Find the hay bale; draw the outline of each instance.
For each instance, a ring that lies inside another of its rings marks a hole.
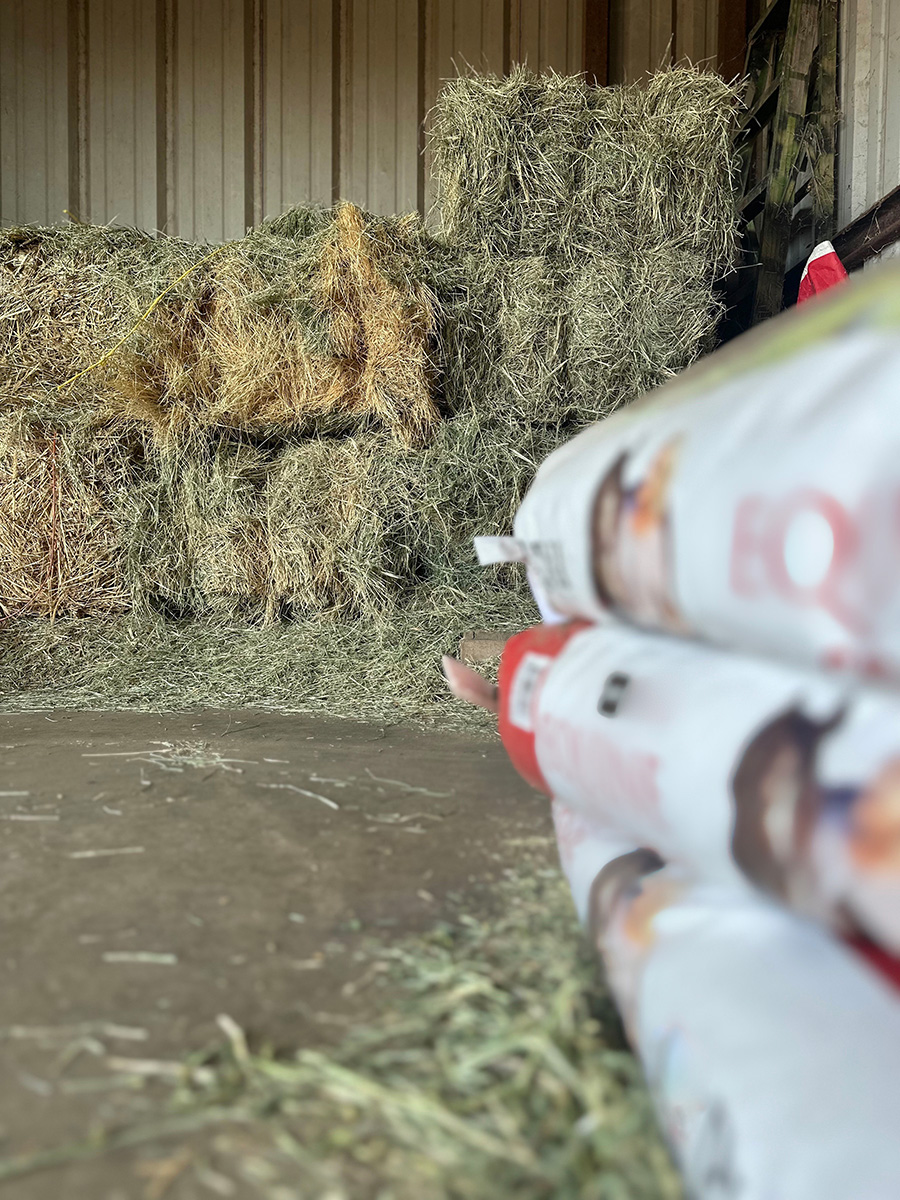
[[[580,78],[547,73],[541,77],[523,66],[515,66],[507,77],[469,74],[444,83],[433,111],[429,136],[438,181],[442,232],[450,242],[504,257],[543,256],[560,251],[570,234],[573,195],[576,187],[577,152],[588,103],[588,90]]]
[[[618,88],[587,88],[582,80],[515,69],[506,80],[495,76],[467,76],[445,84],[434,111],[431,138],[439,184],[441,227],[450,242],[506,257],[558,256],[575,264],[587,250],[616,253],[644,242],[665,242],[706,253],[714,270],[726,268],[733,256],[735,243],[734,156],[732,143],[738,99],[737,90],[713,73],[681,67],[658,72],[644,84]]]
[[[128,593],[123,572],[123,548],[110,511],[110,493],[120,484],[128,468],[128,450],[109,436],[86,445],[82,440],[68,441],[56,432],[27,427],[16,417],[0,420],[0,612],[5,617],[75,617],[123,612],[128,606]]]
[[[374,218],[346,203],[327,216],[320,210],[294,209],[227,247],[197,280],[197,295],[173,326],[173,306],[165,306],[145,331],[118,385],[151,414],[168,413],[170,433],[184,416],[194,428],[215,427],[282,434],[339,433],[374,425],[409,443],[425,440],[439,415],[435,399],[436,300],[423,279],[424,231],[418,217]]]
[[[303,428],[332,414],[338,417],[351,413],[357,406],[359,365],[355,358],[340,355],[334,350],[327,319],[317,302],[316,281],[322,255],[322,238],[310,236],[292,239],[259,232],[229,247],[211,266],[211,305],[202,343],[203,352],[215,369],[215,385],[203,397],[200,417],[204,423],[226,427],[287,432]]]
[[[701,354],[713,348],[724,305],[714,287],[709,259],[701,253],[665,244],[646,246],[641,253],[625,255],[619,261],[600,254],[586,257],[580,268],[571,272],[566,294],[570,315],[568,374],[570,401],[585,418],[601,418],[681,371]]]
[[[148,440],[142,470],[119,498],[116,514],[128,552],[125,564],[132,601],[138,612],[156,612],[179,620],[216,613],[245,618],[261,618],[269,601],[270,559],[262,498],[271,456],[251,445],[216,437],[205,441],[195,440],[188,450],[162,448]]]
[[[62,391],[59,386],[93,364],[125,335],[152,300],[205,252],[205,248],[171,238],[156,238],[132,229],[73,224],[65,226],[13,228],[0,233],[0,411],[27,413],[35,420],[63,421],[71,427],[147,416],[142,404],[119,386],[117,363],[90,372]],[[180,313],[186,294],[182,287],[167,302],[174,313]]]
[[[440,416],[435,398],[435,361],[438,320],[437,298],[428,285],[423,261],[430,244],[417,213],[397,218],[372,218],[349,203],[337,207],[333,225],[327,236],[316,284],[320,308],[330,316],[332,338],[339,353],[359,364],[358,388],[355,399],[359,412],[373,418],[409,445],[427,440]]]
[[[347,620],[362,617],[385,620],[415,580],[418,553],[411,501],[416,481],[416,457],[382,437],[368,436],[343,439],[318,439],[291,444],[275,459],[266,487],[266,520],[272,556],[272,599],[296,618],[315,613],[333,613]]]

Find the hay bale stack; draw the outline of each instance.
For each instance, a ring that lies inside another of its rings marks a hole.
[[[130,602],[122,570],[123,548],[111,511],[111,495],[124,482],[128,465],[117,442],[104,438],[86,444],[82,439],[69,440],[52,431],[29,427],[15,417],[5,417],[0,424],[0,611],[4,617],[76,617],[124,612]]]
[[[470,77],[451,84],[439,100],[436,132],[445,240],[430,239],[418,217],[379,218],[351,206],[293,209],[201,262],[211,249],[121,230],[19,231],[0,239],[0,335],[11,355],[0,384],[0,407],[17,410],[40,444],[26,464],[43,541],[28,543],[28,522],[10,502],[19,547],[21,590],[0,603],[20,614],[110,612],[132,605],[127,615],[66,626],[21,622],[0,669],[7,680],[50,668],[72,682],[68,702],[165,704],[256,703],[378,715],[448,710],[437,661],[467,627],[513,630],[536,617],[521,570],[515,564],[479,569],[472,552],[473,535],[506,532],[538,462],[565,437],[686,365],[711,342],[718,312],[712,283],[734,240],[730,145],[733,94],[721,80],[695,72],[664,71],[644,88],[590,89],[581,81],[516,69],[508,80]],[[60,539],[47,540],[47,514],[62,511],[45,486],[48,412],[82,489],[93,542],[75,554],[66,581],[53,577]],[[127,331],[160,291],[192,268],[110,362],[59,394],[51,386],[89,365]],[[44,321],[38,298],[56,281],[60,324]],[[106,440],[94,475],[84,465],[90,437]]]
[[[659,72],[644,85],[599,89],[553,75],[538,76],[520,67],[508,78],[465,76],[445,86],[435,111],[432,141],[441,189],[443,235],[465,253],[498,299],[478,345],[477,323],[459,316],[457,324],[473,326],[478,359],[496,363],[490,386],[496,398],[531,415],[553,413],[562,424],[602,416],[687,364],[712,342],[720,313],[713,283],[733,258],[735,239],[732,138],[736,108],[736,91],[715,74],[680,68]],[[540,370],[543,343],[555,371]],[[535,252],[545,266],[537,270]]]

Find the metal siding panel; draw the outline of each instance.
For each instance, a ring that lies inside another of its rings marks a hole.
[[[405,212],[418,208],[419,149],[419,105],[418,60],[419,44],[418,29],[419,9],[418,0],[398,0],[395,86],[396,142],[397,151],[396,159],[394,211]]]
[[[241,237],[245,230],[244,78],[243,5],[240,0],[184,0],[176,6],[174,83],[174,201],[176,234],[199,240],[217,240]]]
[[[706,48],[706,0],[676,0],[676,23],[677,29],[674,50],[678,61],[688,60],[695,63],[705,58],[708,52]]]
[[[569,7],[568,3],[560,3],[556,0],[540,0],[540,34],[541,40],[539,65],[541,69],[551,68],[561,73],[566,73],[568,65],[568,25]]]
[[[584,69],[584,28],[585,0],[568,0],[568,9],[567,22],[568,26],[567,47],[567,73],[574,74],[581,73]]]
[[[671,0],[651,0],[650,17],[650,36],[648,69],[654,71],[669,64],[670,59],[673,34],[672,11]]]
[[[64,220],[68,202],[68,57],[66,0],[5,0],[0,9],[3,31],[0,61],[0,218],[5,224],[21,222],[55,222]]]
[[[537,71],[539,67],[541,54],[540,39],[540,8],[541,0],[518,0],[518,26],[512,43],[517,49],[514,53],[514,57],[518,62],[525,63]]]
[[[707,0],[706,7],[706,31],[704,55],[705,63],[710,69],[716,69],[718,58],[718,27],[719,9],[718,0]]]
[[[344,129],[341,195],[377,213],[392,213],[418,206],[418,0],[351,0],[347,6],[347,27],[343,50],[346,57],[344,76]]]
[[[86,120],[86,160],[80,165],[87,178],[88,208],[81,218],[101,223],[126,223],[152,229],[156,223],[156,123],[155,12],[140,0],[88,0],[88,18]]]
[[[302,5],[290,0],[265,0],[264,15],[262,106],[263,212],[270,217],[297,203],[330,203],[332,182],[332,0],[310,0]]]
[[[838,135],[838,227],[844,226],[900,184],[900,0],[845,0],[841,10],[841,119]]]
[[[622,30],[622,51],[621,74],[617,82],[631,82],[642,77],[651,67],[652,0],[618,0],[617,7],[621,18]]]

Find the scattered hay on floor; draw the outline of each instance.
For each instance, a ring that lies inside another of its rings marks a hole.
[[[128,460],[119,444],[106,436],[86,443],[84,439],[68,440],[55,432],[29,428],[14,417],[5,417],[0,424],[0,613],[4,618],[35,617],[54,618],[123,612],[130,603],[122,572],[123,548],[110,512],[112,492],[124,482]]]
[[[683,1191],[659,1135],[639,1065],[624,1044],[618,1020],[591,961],[583,951],[566,883],[533,848],[494,890],[495,915],[474,917],[463,909],[456,919],[395,945],[373,940],[358,951],[356,983],[369,1014],[335,1046],[287,1054],[255,1053],[234,1021],[221,1017],[222,1044],[191,1056],[175,1084],[167,1063],[137,1100],[119,1092],[114,1126],[97,1125],[92,1140],[0,1160],[0,1179],[11,1180],[35,1170],[115,1150],[190,1135],[198,1170],[214,1145],[217,1174],[236,1186],[247,1178],[247,1164],[262,1164],[249,1177],[260,1181],[259,1195],[313,1194],[344,1200],[379,1196],[402,1200],[491,1200],[497,1196],[574,1199],[680,1200]],[[117,1068],[125,1076],[127,1064],[118,1053]]]

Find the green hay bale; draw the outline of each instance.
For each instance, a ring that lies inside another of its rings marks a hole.
[[[251,445],[214,438],[207,442],[194,441],[189,453],[161,451],[151,440],[145,446],[141,471],[117,499],[116,518],[127,551],[125,565],[132,602],[138,613],[160,613],[176,619],[213,614],[258,617],[265,611],[270,591],[270,566],[262,497],[270,457]]]
[[[714,272],[726,269],[733,258],[735,242],[735,160],[732,142],[738,103],[737,90],[713,73],[677,68],[656,73],[643,85],[591,90],[580,80],[550,74],[539,76],[517,67],[509,77],[471,76],[449,82],[438,97],[431,135],[439,184],[442,231],[450,243],[507,257],[559,256],[576,265],[584,252],[620,253],[622,248],[663,241],[706,254]]]
[[[560,251],[570,234],[578,148],[588,103],[588,90],[580,78],[558,75],[553,72],[540,76],[519,65],[506,77],[470,74],[447,82],[440,91],[432,117],[430,139],[439,186],[442,232],[451,242],[506,257],[541,256]]]
[[[415,531],[411,517],[414,476],[411,459],[380,437],[316,440],[289,446],[277,457],[267,482],[264,504],[272,559],[272,601],[296,615],[331,612],[345,619],[386,617],[395,608],[398,597],[415,581],[416,561]]]
[[[571,272],[567,298],[570,316],[568,375],[570,400],[584,416],[602,417],[678,373],[703,353],[713,348],[724,305],[714,289],[709,259],[697,252],[663,244],[645,247],[641,253],[622,257],[618,262],[604,255],[587,256],[580,268]]]

